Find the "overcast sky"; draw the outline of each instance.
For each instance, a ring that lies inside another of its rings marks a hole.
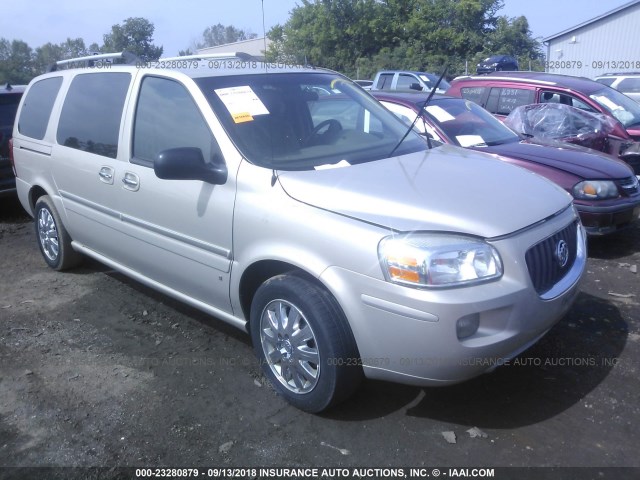
[[[127,17],[144,17],[155,25],[154,43],[164,47],[164,56],[176,56],[179,50],[185,50],[209,26],[219,23],[247,30],[262,36],[263,29],[262,2],[264,1],[264,21],[267,32],[274,24],[287,22],[290,12],[300,1],[290,0],[104,0],[100,1],[82,0],[17,0],[0,15],[0,37],[12,40],[16,39],[23,40],[33,49],[48,42],[60,43],[69,38],[83,38],[87,46],[94,42],[102,44],[102,35],[110,32],[112,24],[121,24]],[[534,37],[546,37],[576,25],[624,4],[630,0],[504,0],[505,6],[499,13],[511,17],[523,15],[527,17]]]

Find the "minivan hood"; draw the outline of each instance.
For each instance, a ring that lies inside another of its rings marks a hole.
[[[555,214],[571,204],[571,197],[554,184],[533,173],[482,154],[452,146],[445,145],[430,150],[351,166],[313,171],[280,171],[278,178],[285,192],[294,199],[314,206],[398,231],[445,231],[469,234],[489,238],[509,234]]]
[[[631,169],[623,162],[605,154],[581,147],[540,138],[532,138],[526,140],[487,147],[478,147],[476,150],[480,151],[541,164],[555,169],[564,171],[572,175],[585,179],[619,179],[628,177],[632,175]]]

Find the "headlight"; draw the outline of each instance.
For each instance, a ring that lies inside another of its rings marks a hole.
[[[619,196],[619,193],[617,187],[613,181],[601,181],[587,180],[576,184],[573,188],[573,196],[577,199],[587,199],[591,200],[596,199],[602,199],[615,198]]]
[[[378,253],[385,277],[388,281],[408,285],[428,287],[448,287],[480,282],[498,278],[503,274],[502,262],[496,249],[484,241],[469,237],[443,234],[406,234],[387,237],[380,242]]]

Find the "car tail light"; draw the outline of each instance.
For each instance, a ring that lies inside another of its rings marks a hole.
[[[15,166],[13,151],[13,140],[12,138],[8,140],[9,151],[9,155],[10,163],[14,174],[17,178],[17,174]]]

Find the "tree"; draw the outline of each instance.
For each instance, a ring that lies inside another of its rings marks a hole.
[[[0,83],[23,84],[29,82],[36,74],[33,63],[33,52],[26,42],[19,40],[10,41],[0,37]]]
[[[272,42],[267,54],[270,59],[310,63],[338,70],[349,75],[369,76],[382,68],[426,70],[439,72],[447,65],[452,76],[463,72],[465,61],[485,51],[492,38],[502,43],[501,48],[528,51],[532,48],[525,40],[535,43],[528,30],[520,21],[505,25],[497,13],[503,6],[503,0],[301,0],[301,4],[294,8],[288,21],[283,25],[276,25],[267,33]]]
[[[101,49],[104,52],[119,52],[125,50],[134,54],[144,61],[148,61],[157,60],[163,54],[163,46],[154,46],[153,41],[154,26],[152,22],[140,17],[132,17],[125,20],[123,25],[113,25],[110,33],[103,35],[104,44]]]
[[[202,35],[202,42],[197,43],[197,49],[216,46],[256,38],[256,34],[247,32],[230,25],[226,26],[219,23],[205,29]]]
[[[483,50],[476,60],[480,60],[492,54],[507,54],[517,57],[521,64],[526,62],[526,65],[521,65],[522,69],[529,68],[529,61],[531,61],[532,68],[537,68],[541,67],[544,56],[539,42],[531,37],[528,21],[525,16],[510,18],[503,16],[498,18],[496,29],[489,33]]]
[[[40,73],[46,72],[48,68],[57,61],[85,56],[91,54],[92,52],[99,51],[99,47],[92,49],[87,49],[82,38],[71,39],[67,37],[67,40],[59,45],[57,44],[48,43],[40,47],[36,48],[34,55],[34,66],[36,71]]]

